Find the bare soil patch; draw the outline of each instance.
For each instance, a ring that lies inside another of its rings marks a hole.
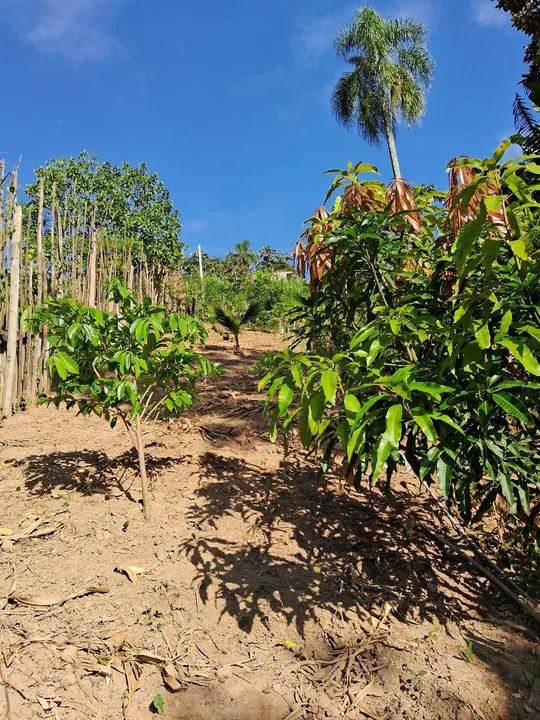
[[[205,381],[199,406],[179,421],[157,424],[148,448],[154,507],[154,523],[146,524],[142,516],[135,454],[122,430],[60,410],[34,408],[9,419],[0,430],[0,524],[22,538],[0,535],[0,716],[20,720],[40,718],[117,720],[126,717],[141,720],[152,717],[151,703],[158,693],[164,701],[163,717],[176,720],[297,720],[301,718],[365,718],[431,720],[499,720],[540,717],[540,680],[531,689],[523,678],[539,664],[538,632],[492,585],[426,532],[430,529],[447,532],[432,510],[431,499],[404,474],[396,488],[397,506],[389,509],[380,493],[345,493],[336,481],[318,483],[316,467],[296,451],[285,457],[281,447],[268,442],[251,364],[262,351],[280,347],[279,338],[259,333],[244,333],[245,352],[238,356],[215,334],[206,352],[228,368],[224,377]],[[468,663],[462,652],[471,641],[473,653]]]

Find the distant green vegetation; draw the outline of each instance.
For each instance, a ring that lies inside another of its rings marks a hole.
[[[213,257],[203,253],[203,277],[202,282],[199,272],[199,262],[197,252],[186,256],[183,261],[181,291],[185,311],[204,321],[214,322],[216,307],[235,315],[242,315],[254,302],[261,308],[251,325],[266,331],[286,332],[289,327],[289,314],[308,293],[306,282],[293,274],[291,254],[279,252],[267,246],[255,253],[249,241],[244,240],[236,245],[234,249],[223,258]]]

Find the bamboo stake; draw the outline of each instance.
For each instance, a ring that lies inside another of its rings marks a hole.
[[[96,232],[92,228],[90,242],[90,248],[88,264],[88,273],[89,277],[88,296],[87,303],[89,307],[96,307],[96,269],[97,245]]]
[[[20,247],[22,231],[22,207],[18,205],[15,210],[14,221],[14,229],[11,246],[10,289],[7,337],[7,360],[6,379],[2,412],[4,417],[10,416],[12,412],[13,400],[13,392],[17,360],[17,340],[19,320],[19,297]]]
[[[51,295],[56,296],[57,289],[55,249],[55,216],[56,194],[56,183],[53,182],[51,194],[51,203],[50,212],[51,216],[50,239],[50,257],[51,279]]]
[[[43,217],[44,195],[44,180],[42,176],[39,179],[39,190],[38,213],[36,236],[37,246],[38,273],[37,284],[37,304],[40,305],[47,293],[47,282],[45,264],[45,260],[43,244]]]

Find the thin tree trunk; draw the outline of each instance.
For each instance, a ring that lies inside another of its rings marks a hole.
[[[39,201],[38,208],[37,231],[37,253],[38,267],[37,290],[37,305],[40,306],[44,298],[47,294],[47,285],[46,278],[45,259],[43,245],[43,216],[44,194],[44,180],[42,176],[39,179]]]
[[[3,213],[4,207],[3,209],[4,189],[5,167],[5,160],[0,158],[0,234],[2,233],[3,223]]]
[[[394,133],[391,124],[387,118],[385,121],[385,128],[386,136],[391,162],[393,174],[395,179],[401,179],[401,172],[398,157]]]
[[[58,274],[58,292],[61,297],[64,293],[64,277],[65,273],[64,262],[64,241],[63,237],[64,227],[62,222],[61,211],[59,203],[57,201],[57,224],[58,246],[58,266],[57,270]]]
[[[50,232],[50,259],[51,289],[51,293],[53,297],[56,297],[57,291],[56,265],[55,238],[55,217],[56,195],[56,184],[54,181],[52,185],[51,196],[50,221],[51,221]]]
[[[96,234],[94,230],[91,231],[90,248],[88,267],[88,274],[89,278],[88,285],[88,307],[96,307],[96,259],[97,255]]]
[[[14,216],[14,232],[12,237],[11,254],[9,307],[7,337],[7,366],[3,405],[3,416],[6,417],[12,414],[14,384],[17,361],[17,340],[19,320],[19,282],[20,260],[20,247],[22,231],[22,207],[17,205]]]
[[[142,425],[140,415],[138,415],[136,421],[136,433],[138,457],[141,480],[144,516],[147,521],[151,521],[151,511],[149,494],[148,489],[148,482],[146,470],[144,443],[142,429]]]

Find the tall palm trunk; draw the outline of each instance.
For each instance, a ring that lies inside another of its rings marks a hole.
[[[391,162],[393,174],[395,179],[401,179],[401,172],[397,152],[394,133],[390,122],[387,117],[385,120],[385,131]]]

